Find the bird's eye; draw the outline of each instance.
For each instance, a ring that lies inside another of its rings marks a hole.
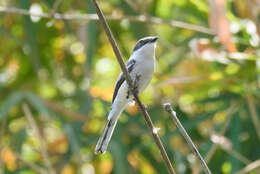
[[[148,42],[146,40],[141,40],[141,45],[144,45]]]

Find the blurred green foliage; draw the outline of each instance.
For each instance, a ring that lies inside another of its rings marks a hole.
[[[142,116],[138,111],[137,106],[128,107],[122,115],[117,126],[108,151],[105,155],[94,155],[93,150],[105,124],[107,114],[110,108],[114,84],[120,70],[112,49],[103,30],[97,21],[67,20],[34,17],[13,13],[0,12],[0,173],[39,174],[37,166],[48,171],[41,149],[41,142],[48,152],[48,159],[56,173],[67,174],[81,173],[86,174],[102,173],[106,174],[138,173],[143,174],[168,173]],[[162,108],[162,103],[171,102],[181,121],[202,154],[206,158],[213,173],[235,173],[250,163],[260,158],[260,134],[259,130],[260,98],[259,20],[260,8],[257,0],[251,2],[240,0],[233,1],[203,0],[121,0],[100,0],[101,7],[106,15],[123,16],[123,20],[108,21],[126,61],[130,55],[137,40],[145,36],[156,35],[160,37],[156,51],[157,63],[156,72],[151,84],[141,96],[142,101],[146,104],[155,126],[160,128],[159,134],[174,167],[177,173],[195,174],[200,173],[200,166],[177,130],[169,115]],[[149,22],[128,21],[127,17],[137,15],[154,16],[169,20],[177,20],[200,26],[210,26],[217,33],[213,36],[188,29],[173,27],[166,24],[156,24]],[[52,0],[1,0],[0,7],[13,7],[49,13],[56,2]],[[56,12],[63,13],[95,13],[90,0],[80,1],[65,0],[60,2]],[[22,108],[24,102],[28,105],[43,138],[39,141]],[[227,6],[224,14],[217,11]],[[259,173],[259,170],[252,170],[251,174]],[[225,2],[220,5],[213,2]]]

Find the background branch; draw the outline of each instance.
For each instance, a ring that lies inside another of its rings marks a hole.
[[[172,27],[176,27],[190,30],[194,31],[211,35],[215,35],[214,31],[208,28],[192,24],[186,23],[181,21],[173,20],[168,20],[157,17],[148,17],[143,15],[135,16],[122,16],[124,15],[119,16],[115,16],[111,15],[113,16],[107,16],[108,21],[109,20],[128,20],[134,22],[140,22],[158,24],[163,24],[168,25]],[[11,13],[26,15],[32,16],[36,16],[44,18],[51,18],[57,20],[79,20],[84,21],[95,20],[99,20],[97,15],[95,14],[74,14],[48,13],[34,13],[24,9],[22,9],[11,7],[0,7],[0,12]]]
[[[155,129],[152,122],[150,117],[145,107],[140,100],[138,96],[134,91],[134,88],[129,74],[127,70],[125,65],[118,47],[116,43],[112,33],[101,10],[96,0],[92,0],[101,23],[104,29],[116,56],[118,63],[119,63],[130,89],[139,107],[142,112],[147,124],[150,129],[151,134],[152,134],[158,148],[160,152],[164,162],[167,167],[169,173],[171,174],[175,174],[174,170],[171,164],[168,156],[160,139],[157,133],[157,131],[154,131]]]
[[[75,112],[66,108],[57,102],[54,102],[54,101],[41,98],[43,102],[47,107],[60,114],[67,118],[72,120],[75,121],[87,121],[87,115],[81,114],[77,112]]]
[[[240,161],[245,164],[249,164],[251,161],[247,158],[232,148],[233,145],[231,140],[230,140],[226,137],[222,135],[214,134],[211,137],[211,141],[216,145],[220,147],[222,149],[227,153],[229,154]]]
[[[228,110],[226,111],[227,113],[227,119],[226,119],[224,124],[219,133],[220,136],[223,136],[226,132],[227,131],[233,115],[238,110],[240,103],[232,103]],[[215,143],[214,143],[207,154],[205,158],[206,162],[209,163],[217,149],[218,145]],[[211,136],[214,135],[213,132]]]
[[[15,153],[17,159],[19,160],[29,167],[36,171],[37,173],[42,174],[48,174],[48,172],[44,170],[44,169],[37,165],[31,162],[26,160],[17,153]]]
[[[260,159],[258,160],[257,160],[249,164],[245,167],[237,172],[234,173],[236,174],[245,174],[250,172],[251,171],[256,169],[260,167]]]
[[[51,16],[53,16],[56,12],[57,11],[60,4],[61,4],[62,0],[56,0],[50,13]]]
[[[255,104],[253,96],[252,97],[249,93],[246,97],[246,98],[248,105],[252,122],[255,128],[258,138],[258,139],[260,143],[260,124],[257,113],[255,106]]]
[[[56,174],[56,173],[53,168],[49,159],[49,155],[48,154],[44,143],[38,127],[35,121],[27,104],[23,104],[22,107],[23,110],[27,119],[28,120],[30,125],[35,133],[40,145],[40,149],[43,156],[44,161],[46,166],[51,174]]]

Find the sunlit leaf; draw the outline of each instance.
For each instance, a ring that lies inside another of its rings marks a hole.
[[[75,174],[76,173],[74,168],[70,165],[65,165],[61,172],[61,174]]]
[[[236,48],[232,42],[231,38],[231,34],[229,26],[229,22],[226,16],[226,1],[224,0],[210,0],[209,3],[210,9],[211,7],[210,14],[209,23],[212,29],[214,29],[217,33],[220,41],[226,48],[229,52],[236,52]]]
[[[16,157],[13,151],[8,147],[6,147],[2,149],[1,152],[1,157],[4,162],[7,166],[8,170],[13,171],[15,171],[17,167],[16,161]]]

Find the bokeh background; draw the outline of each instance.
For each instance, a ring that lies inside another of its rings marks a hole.
[[[0,174],[34,174],[38,173],[61,174],[121,174],[125,173],[142,174],[168,173],[142,116],[136,106],[129,106],[120,118],[107,153],[103,155],[93,155],[94,148],[106,122],[106,117],[110,108],[114,85],[120,70],[112,49],[102,28],[96,18],[94,8],[90,0],[0,0],[0,7]],[[179,118],[214,174],[243,173],[258,174],[260,164],[260,89],[260,61],[259,56],[260,0],[100,0],[100,5],[105,15],[109,17],[109,23],[126,62],[137,40],[145,36],[156,35],[160,36],[156,51],[157,63],[156,72],[150,85],[141,96],[141,100],[146,104],[154,124],[160,128],[159,134],[176,172],[183,174],[196,174],[203,173],[198,162],[179,133],[169,115],[163,110],[162,103],[171,102]]]

